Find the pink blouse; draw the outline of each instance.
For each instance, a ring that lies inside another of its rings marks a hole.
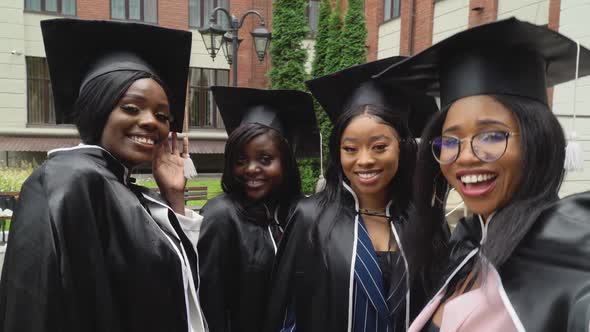
[[[446,303],[440,328],[440,332],[446,332],[463,331],[467,332],[490,331],[500,331],[504,332],[519,331],[525,331],[504,290],[498,273],[490,263],[485,282],[482,282],[481,287],[474,289],[456,297]],[[447,285],[428,303],[409,328],[408,332],[419,332],[432,318],[438,307]]]

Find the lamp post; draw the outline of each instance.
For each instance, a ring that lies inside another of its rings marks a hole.
[[[226,60],[229,65],[233,65],[233,56],[234,52],[233,47],[233,37],[231,32],[227,32],[223,37],[222,47]],[[238,50],[243,39],[239,38],[238,39]]]
[[[229,13],[225,8],[217,7],[211,12],[209,23],[209,27],[198,30],[202,36],[206,48],[213,60],[219,52],[220,47],[224,47],[224,52],[227,58],[228,64],[232,65],[233,77],[233,86],[237,88],[237,77],[238,59],[237,52],[241,41],[238,36],[238,31],[243,25],[245,18],[251,14],[258,16],[261,22],[259,27],[251,32],[252,37],[257,56],[260,62],[263,61],[269,46],[271,38],[271,33],[266,29],[264,17],[255,10],[249,10],[239,19]],[[230,22],[230,26],[227,31],[215,23],[215,15],[218,11],[225,14]]]

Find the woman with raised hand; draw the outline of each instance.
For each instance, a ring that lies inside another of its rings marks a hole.
[[[324,191],[299,203],[290,220],[285,242],[281,244],[279,263],[274,272],[274,285],[266,331],[385,331],[402,331],[409,324],[411,300],[423,306],[420,296],[414,297],[409,291],[404,248],[399,241],[400,233],[405,226],[410,205],[412,174],[414,169],[416,146],[413,133],[420,133],[426,118],[437,109],[433,98],[412,95],[395,87],[376,84],[370,77],[399,60],[400,56],[358,66],[308,82],[309,87],[334,124],[329,146],[330,156]]]
[[[184,176],[183,171],[184,160],[176,146],[176,134],[170,145],[168,137],[170,131],[181,131],[183,119],[191,40],[190,32],[134,23],[56,19],[41,22],[58,120],[63,124],[64,118],[76,124],[83,144],[76,147],[50,151],[47,159],[23,184],[13,220],[0,283],[0,330],[25,332],[124,331],[207,331],[198,300],[198,270],[195,243],[201,218],[183,207]],[[150,162],[163,197],[135,184],[129,176],[133,167]]]
[[[512,18],[460,32],[380,74],[376,79],[401,84],[406,80],[418,82],[430,92],[440,93],[442,110],[429,123],[421,139],[416,177],[416,214],[411,219],[404,244],[420,243],[409,257],[410,270],[434,280],[436,287],[431,290],[432,299],[410,327],[411,331],[586,331],[590,323],[590,250],[589,193],[558,200],[558,192],[564,175],[565,139],[561,126],[549,107],[546,87],[573,79],[576,72],[577,44],[557,32]],[[450,187],[458,191],[474,217],[461,220],[447,246],[432,246],[440,234],[440,224],[444,222],[445,199]],[[590,51],[581,47],[580,76],[590,74]]]
[[[237,331],[260,332],[264,323],[266,307],[270,296],[270,277],[276,254],[291,208],[301,197],[301,181],[295,157],[317,156],[319,148],[319,135],[311,95],[293,90],[266,90],[225,87],[211,87],[229,136],[225,148],[225,163],[222,179],[223,194],[207,202],[201,211],[204,219],[198,244],[202,287],[200,293],[205,315],[211,331]]]

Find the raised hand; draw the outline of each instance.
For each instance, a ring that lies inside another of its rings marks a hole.
[[[188,156],[188,144],[182,144],[182,152],[178,150],[177,133],[173,132],[170,139],[166,139],[160,142],[156,147],[152,163],[152,171],[157,184],[162,194],[176,213],[184,214],[184,192],[186,181],[184,174],[184,156]]]

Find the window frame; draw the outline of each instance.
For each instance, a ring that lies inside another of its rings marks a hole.
[[[383,11],[384,9],[383,16],[383,20],[382,22],[384,23],[397,19],[401,17],[401,9],[402,1],[400,0],[384,0],[383,3]],[[391,3],[390,16],[389,18],[386,18],[385,5],[386,1]],[[393,5],[397,2],[398,5],[397,10],[397,14],[394,9],[397,8]],[[398,15],[393,15],[396,14]]]
[[[226,76],[226,86],[229,86],[230,74],[230,69],[197,67],[189,67],[188,95],[189,109],[189,115],[188,124],[189,130],[212,129],[223,129],[225,128],[217,106],[211,92],[211,86],[218,85],[224,85],[219,82],[218,76],[221,72],[225,72]],[[195,121],[193,121],[193,106],[192,108],[193,101],[192,97],[193,95],[193,91],[198,89],[206,89],[206,94],[208,98],[206,106],[211,108],[205,110],[199,109],[196,110],[196,114]],[[199,77],[203,77],[203,71],[208,71],[213,74],[208,77],[208,86],[203,86],[198,82],[194,86],[192,83],[192,74],[195,69],[200,71]],[[211,111],[215,112],[211,119],[212,124],[209,126],[205,126],[205,120]]]
[[[205,27],[205,22],[209,21],[210,12],[205,14],[205,1],[211,1],[211,10],[217,7],[220,7],[220,2],[225,1],[223,0],[188,0],[187,5],[188,3],[188,10],[189,18],[188,22],[189,28],[195,29],[199,29]],[[191,6],[191,2],[196,1],[199,6],[200,10],[199,12],[201,16],[199,17],[200,25],[195,25],[191,23],[194,20],[191,20],[192,15]],[[225,0],[227,5],[222,7],[230,11],[231,4],[231,0]],[[214,22],[217,23],[219,15],[214,18]],[[221,12],[220,15],[224,15]]]
[[[110,10],[110,16],[112,20],[127,21],[134,22],[138,22],[150,24],[159,24],[159,13],[158,6],[159,0],[152,0],[155,1],[155,22],[145,21],[145,0],[140,0],[139,10],[140,8],[140,19],[133,19],[129,18],[129,10],[130,6],[129,4],[130,0],[122,0],[125,5],[125,18],[113,17],[113,0],[109,0]]]
[[[53,98],[51,81],[49,75],[49,71],[46,57],[25,56],[26,74],[26,85],[27,107],[27,126],[57,126],[57,120],[53,103],[54,102]],[[41,109],[33,114],[32,109],[33,106],[31,102],[33,85],[38,82],[41,82],[41,90],[39,94]],[[33,65],[37,66],[40,65],[44,66],[43,72],[47,76],[33,76],[31,70]],[[42,122],[33,122],[33,116],[41,117],[45,120]],[[45,119],[51,119],[50,111],[53,111],[53,118],[55,122],[48,121]],[[34,61],[38,63],[33,63]]]
[[[40,10],[30,9],[32,8],[27,8],[27,0],[23,0],[23,11],[26,13],[39,13],[51,15],[55,16],[76,17],[77,15],[77,1],[73,0],[74,8],[74,13],[72,14],[63,13],[63,0],[56,0],[57,11],[50,11],[46,10],[46,0],[38,0],[39,2]]]

